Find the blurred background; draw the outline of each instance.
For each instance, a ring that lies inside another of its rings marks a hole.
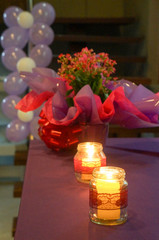
[[[159,1],[153,0],[98,0],[49,0],[45,2],[52,4],[56,13],[56,17],[51,27],[53,29],[55,36],[54,40],[49,47],[51,48],[53,55],[52,61],[48,67],[53,68],[56,72],[58,68],[57,57],[60,53],[73,53],[80,50],[84,47],[93,48],[95,52],[107,52],[111,58],[117,61],[116,74],[117,78],[125,78],[137,84],[142,84],[156,93],[159,91],[159,28]],[[18,143],[9,142],[6,137],[5,129],[10,120],[6,118],[0,108],[0,240],[8,240],[12,239],[15,232],[16,224],[17,219],[24,174],[28,150],[28,139]],[[112,125],[109,131],[109,137],[154,137],[158,136],[158,128],[152,129],[139,129],[131,130],[125,129]],[[1,5],[0,12],[0,35],[7,29],[3,19],[3,13],[8,7],[15,6],[19,7],[24,10],[31,11],[32,7],[42,1],[32,0],[28,1],[10,0],[4,1],[0,0]],[[10,73],[0,61],[0,102],[8,95],[4,89],[3,82],[4,78]],[[26,46],[23,50],[28,54],[28,49]],[[1,54],[4,49],[0,46]]]

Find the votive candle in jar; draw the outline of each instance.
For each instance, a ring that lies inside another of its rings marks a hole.
[[[106,157],[103,151],[103,147],[101,143],[95,142],[84,142],[78,144],[76,156],[75,154],[74,159],[74,167],[76,179],[80,182],[89,183],[89,182],[92,177],[92,173],[95,167],[107,166],[106,165]]]
[[[126,222],[127,218],[128,193],[128,184],[126,180],[125,179],[125,173],[124,169],[117,167],[109,166],[105,166],[107,167],[103,167],[95,168],[93,172],[93,177],[90,182],[89,194],[89,198],[90,212],[89,211],[90,220],[95,223],[103,225],[117,225]]]

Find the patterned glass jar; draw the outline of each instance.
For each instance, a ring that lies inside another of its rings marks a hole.
[[[125,179],[125,173],[124,169],[118,167],[106,166],[107,167],[95,168],[93,172],[93,177],[90,182],[89,198],[90,210],[89,215],[92,222],[103,225],[117,225],[126,222],[127,218],[128,191],[128,184],[126,180]]]
[[[95,142],[84,142],[79,144],[78,145],[77,150],[78,150],[75,156],[74,157],[74,165],[75,175],[78,181],[80,182],[89,183],[89,182],[92,177],[92,173],[95,167],[99,167],[107,165],[106,164],[106,157],[103,151],[103,147],[101,143]]]

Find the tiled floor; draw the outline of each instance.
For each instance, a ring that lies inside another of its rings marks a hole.
[[[20,200],[19,198],[13,198],[13,183],[0,183],[0,240],[13,240],[12,233],[12,229],[13,217],[14,217],[18,216],[18,212],[19,208]]]

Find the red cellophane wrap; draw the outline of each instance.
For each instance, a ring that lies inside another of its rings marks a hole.
[[[79,124],[67,126],[60,125],[56,125],[51,123],[47,120],[43,111],[41,111],[40,116],[41,117],[39,120],[39,134],[40,138],[44,141],[48,148],[50,148],[57,151],[66,149],[70,149],[77,145],[78,141],[78,137],[82,130]]]

